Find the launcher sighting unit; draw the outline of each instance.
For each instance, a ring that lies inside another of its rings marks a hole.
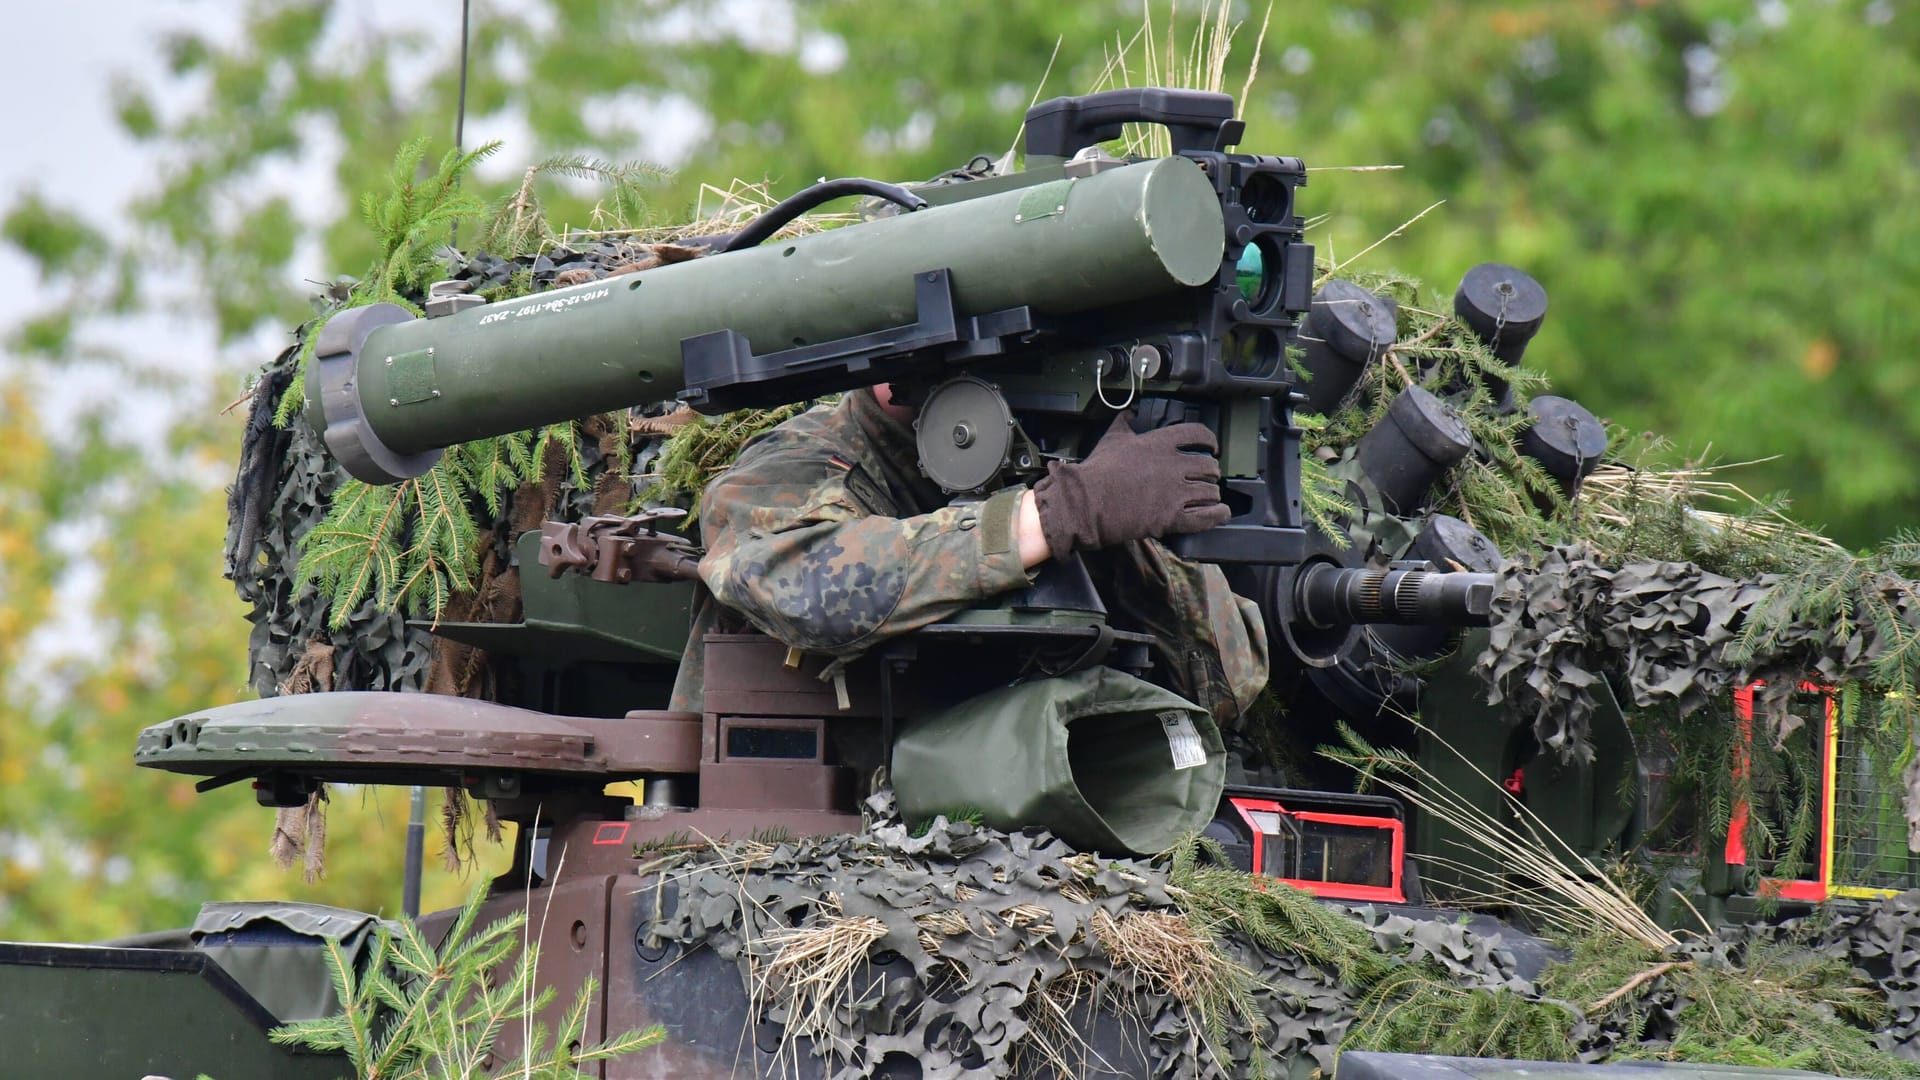
[[[975,500],[1085,453],[1123,407],[1139,428],[1197,420],[1216,432],[1231,523],[1169,543],[1180,556],[1218,564],[1264,614],[1291,761],[1229,755],[1204,711],[1145,693],[1066,721],[1035,699],[991,735],[967,736],[970,701],[1032,685],[1154,688],[1146,637],[1113,625],[1077,557],[1046,563],[1031,588],[889,643],[823,680],[824,660],[754,634],[708,638],[702,713],[666,711],[667,692],[685,644],[698,549],[669,512],[553,523],[518,538],[522,621],[438,624],[436,634],[487,650],[499,675],[497,701],[347,692],[277,697],[195,712],[142,732],[137,763],[202,777],[202,789],[250,780],[262,804],[295,807],[326,782],[461,786],[518,826],[515,863],[494,903],[516,906],[529,879],[549,891],[542,969],[562,991],[591,970],[603,987],[594,1015],[609,1031],[662,1019],[681,1043],[715,1049],[680,1062],[698,1076],[731,1069],[745,1002],[691,1009],[653,969],[673,962],[648,952],[634,845],[667,837],[852,831],[884,766],[904,807],[976,809],[995,827],[1046,826],[1084,848],[1153,850],[1155,838],[1203,827],[1247,867],[1338,897],[1418,903],[1422,886],[1403,864],[1407,846],[1440,849],[1446,829],[1301,764],[1342,719],[1453,772],[1399,716],[1417,711],[1489,776],[1530,778],[1514,790],[1579,849],[1630,841],[1634,753],[1618,716],[1597,718],[1593,763],[1559,764],[1477,699],[1459,662],[1417,679],[1412,669],[1457,651],[1458,628],[1485,624],[1501,554],[1466,522],[1429,512],[1429,491],[1476,447],[1445,397],[1409,387],[1378,426],[1328,468],[1356,508],[1331,536],[1302,517],[1298,408],[1328,413],[1396,337],[1393,301],[1337,280],[1319,290],[1296,199],[1308,176],[1300,159],[1232,152],[1243,128],[1225,94],[1137,88],[1043,102],[1026,116],[1026,170],[904,187],[863,180],[828,181],[792,197],[700,258],[501,302],[436,291],[422,319],[391,303],[348,309],[325,323],[312,354],[305,417],[352,476],[380,484],[423,475],[451,444],[674,398],[704,413],[781,405],[885,382],[917,408],[920,468],[955,500]],[[1491,264],[1467,274],[1455,307],[1504,360],[1517,360],[1545,313],[1546,295],[1525,273]],[[1600,424],[1571,401],[1537,398],[1527,449],[1571,491],[1606,448]],[[823,200],[867,196],[865,221],[796,239],[775,235]],[[1120,160],[1099,149],[1131,122],[1165,126],[1170,156]],[[642,804],[603,793],[622,780],[644,780]],[[1181,761],[1180,740],[1197,740],[1200,759]]]

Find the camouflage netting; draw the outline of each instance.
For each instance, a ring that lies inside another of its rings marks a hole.
[[[1906,670],[1920,635],[1920,609],[1913,580],[1849,557],[1835,557],[1795,574],[1765,574],[1734,580],[1689,563],[1640,560],[1610,564],[1588,544],[1550,547],[1505,569],[1494,605],[1489,647],[1475,664],[1490,697],[1529,719],[1540,744],[1568,754],[1587,753],[1588,726],[1602,682],[1625,689],[1632,705],[1644,715],[1688,717],[1710,704],[1725,706],[1734,690],[1760,683],[1753,716],[1763,724],[1756,744],[1780,746],[1800,721],[1786,709],[1787,700],[1808,679],[1825,686],[1879,685],[1892,691],[1878,696],[1883,720],[1907,720],[1912,693]],[[1910,843],[1920,843],[1920,761],[1905,768]]]
[[[1829,683],[1860,677],[1876,657],[1876,643],[1857,626],[1796,624],[1764,654],[1736,655],[1744,643],[1740,632],[1755,607],[1770,600],[1780,579],[1773,575],[1739,582],[1686,563],[1638,561],[1610,566],[1588,545],[1557,546],[1507,568],[1495,601],[1489,647],[1476,663],[1494,703],[1508,700],[1513,708],[1532,718],[1537,739],[1556,750],[1584,750],[1594,707],[1592,688],[1611,674],[1626,684],[1637,707],[1673,704],[1683,716],[1761,678],[1790,689],[1815,672]]]
[[[1422,919],[1372,906],[1327,906],[1283,886],[1237,892],[1189,857],[1120,861],[1077,853],[1041,829],[1010,835],[942,818],[917,836],[894,819],[884,794],[869,804],[880,815],[858,836],[641,852],[645,872],[656,872],[654,940],[709,947],[734,963],[761,1016],[785,1027],[787,1054],[822,1057],[827,1077],[871,1077],[891,1053],[913,1055],[928,1080],[1080,1072],[1090,1053],[1113,1054],[1098,1027],[1118,1024],[1123,1044],[1158,1078],[1329,1074],[1338,1049],[1358,1047],[1599,1061],[1614,1057],[1703,1057],[1702,1034],[1743,1047],[1750,1063],[1793,1061],[1850,1075],[1920,1076],[1920,918],[1920,892],[1791,924],[1741,928],[1658,955],[1609,948],[1627,958],[1598,994],[1568,978],[1567,953],[1486,919],[1439,913]],[[1716,1031],[1700,1013],[1726,992],[1789,1004],[1801,1029]],[[1409,1028],[1400,1018],[1423,1011],[1425,1028]]]

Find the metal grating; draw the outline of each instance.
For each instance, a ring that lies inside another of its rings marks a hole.
[[[1908,850],[1908,830],[1904,811],[1905,771],[1914,750],[1906,734],[1883,723],[1877,709],[1866,706],[1851,710],[1838,710],[1832,759],[1834,834],[1832,883],[1839,888],[1897,891],[1920,887],[1920,856]]]

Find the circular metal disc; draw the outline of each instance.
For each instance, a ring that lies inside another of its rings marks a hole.
[[[1005,465],[1013,443],[1013,418],[1004,400],[993,386],[973,376],[961,376],[932,389],[916,420],[918,448],[923,472],[949,493],[976,492],[994,479]]]

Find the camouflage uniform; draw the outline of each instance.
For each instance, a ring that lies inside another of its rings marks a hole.
[[[699,709],[704,634],[756,629],[809,652],[851,659],[881,642],[1032,582],[1016,550],[1014,521],[1023,487],[1004,490],[979,503],[956,506],[918,471],[914,433],[862,389],[794,418],[748,445],[734,466],[713,481],[702,500],[700,523],[707,547],[689,644],[674,690],[672,708]],[[1185,563],[1155,540],[1081,553],[1117,628],[1152,634],[1156,679],[1213,712],[1225,727],[1235,721],[1266,683],[1267,643],[1257,605],[1232,593],[1218,567]]]

